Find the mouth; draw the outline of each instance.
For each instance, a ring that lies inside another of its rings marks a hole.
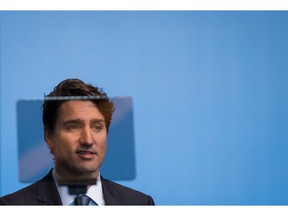
[[[76,151],[76,152],[81,159],[84,160],[89,160],[93,159],[96,154],[96,152],[84,150],[78,150],[80,151]]]
[[[85,150],[81,151],[76,151],[77,155],[78,154],[84,155],[89,154],[87,155],[92,154],[96,154],[96,152],[89,151]]]

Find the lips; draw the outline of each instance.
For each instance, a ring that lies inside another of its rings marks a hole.
[[[96,154],[96,152],[84,150],[78,150],[80,151],[76,151],[76,152],[80,158],[84,160],[88,160],[94,158],[94,157]]]
[[[88,154],[97,154],[91,151],[78,151],[75,153],[80,154],[85,154],[83,155]]]

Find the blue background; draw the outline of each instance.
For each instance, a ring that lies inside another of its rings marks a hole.
[[[66,78],[75,77],[102,87],[111,96],[131,96],[133,100],[136,178],[132,180],[119,180],[118,182],[151,195],[158,205],[256,205],[288,204],[288,145],[287,121],[288,99],[287,95],[288,67],[287,55],[288,47],[288,12],[284,11],[98,11],[85,12],[71,11],[61,12],[41,11],[37,12],[19,11],[0,12],[1,32],[1,47],[1,151],[0,196],[12,192],[27,185],[19,182],[17,163],[16,101],[21,98],[40,97],[50,92],[57,83]]]

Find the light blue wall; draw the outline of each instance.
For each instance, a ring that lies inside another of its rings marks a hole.
[[[23,12],[1,12],[1,158],[1,185],[0,190],[1,196],[26,186],[18,182],[17,163],[16,111],[16,101],[21,98],[40,97],[49,92],[62,79],[77,77],[101,87],[111,96],[132,96],[134,105],[134,118],[136,171],[137,175],[136,180],[119,182],[152,195],[158,205],[239,204],[288,204],[288,132],[288,100],[287,96],[288,70],[287,52],[288,48],[288,12],[251,11],[245,12],[214,11],[110,12],[99,11],[87,12]]]

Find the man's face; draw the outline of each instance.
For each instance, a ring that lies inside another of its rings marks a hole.
[[[61,177],[67,180],[84,179],[97,178],[99,168],[104,159],[106,153],[107,137],[107,131],[104,118],[94,103],[90,101],[72,100],[63,103],[60,107],[59,113],[54,132],[52,133],[45,132],[46,141],[52,150],[55,160],[56,170]]]

